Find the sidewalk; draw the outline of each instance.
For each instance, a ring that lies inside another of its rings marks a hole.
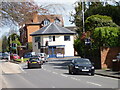
[[[4,73],[7,74],[20,73],[24,72],[23,71],[19,65],[14,63],[8,62],[3,62],[5,63],[1,63],[1,70],[4,75]]]
[[[97,69],[96,71],[95,69],[95,74],[105,76],[116,78],[120,79],[120,71],[105,70]]]

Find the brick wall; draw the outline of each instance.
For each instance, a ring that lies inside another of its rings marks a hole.
[[[101,67],[104,68],[112,68],[113,64],[112,66],[112,62],[113,58],[116,58],[117,54],[120,53],[120,47],[116,47],[110,48],[102,47],[101,50]]]
[[[32,42],[32,36],[30,36],[30,34],[40,29],[40,25],[31,25],[27,26],[27,34],[28,42]]]

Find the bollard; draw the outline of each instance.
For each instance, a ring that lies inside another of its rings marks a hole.
[[[25,62],[23,60],[23,57],[21,57],[21,62]]]
[[[10,56],[9,54],[8,61],[9,63],[10,60]]]

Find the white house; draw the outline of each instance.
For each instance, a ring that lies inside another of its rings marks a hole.
[[[67,57],[74,56],[74,48],[73,46],[74,42],[74,38],[75,32],[72,31],[66,28],[60,26],[54,23],[50,23],[50,24],[44,27],[37,31],[32,33],[33,34],[29,34],[31,35],[33,40],[32,39],[33,51],[37,53],[38,53],[42,52],[40,53],[45,53],[49,55],[49,57],[59,57],[57,56]]]

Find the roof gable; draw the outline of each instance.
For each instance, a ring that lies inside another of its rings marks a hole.
[[[29,35],[31,36],[44,35],[58,35],[67,34],[71,34],[71,35],[75,34],[75,32],[68,29],[60,26],[54,23],[50,23],[50,24],[44,27],[37,31],[32,33],[32,34]]]

